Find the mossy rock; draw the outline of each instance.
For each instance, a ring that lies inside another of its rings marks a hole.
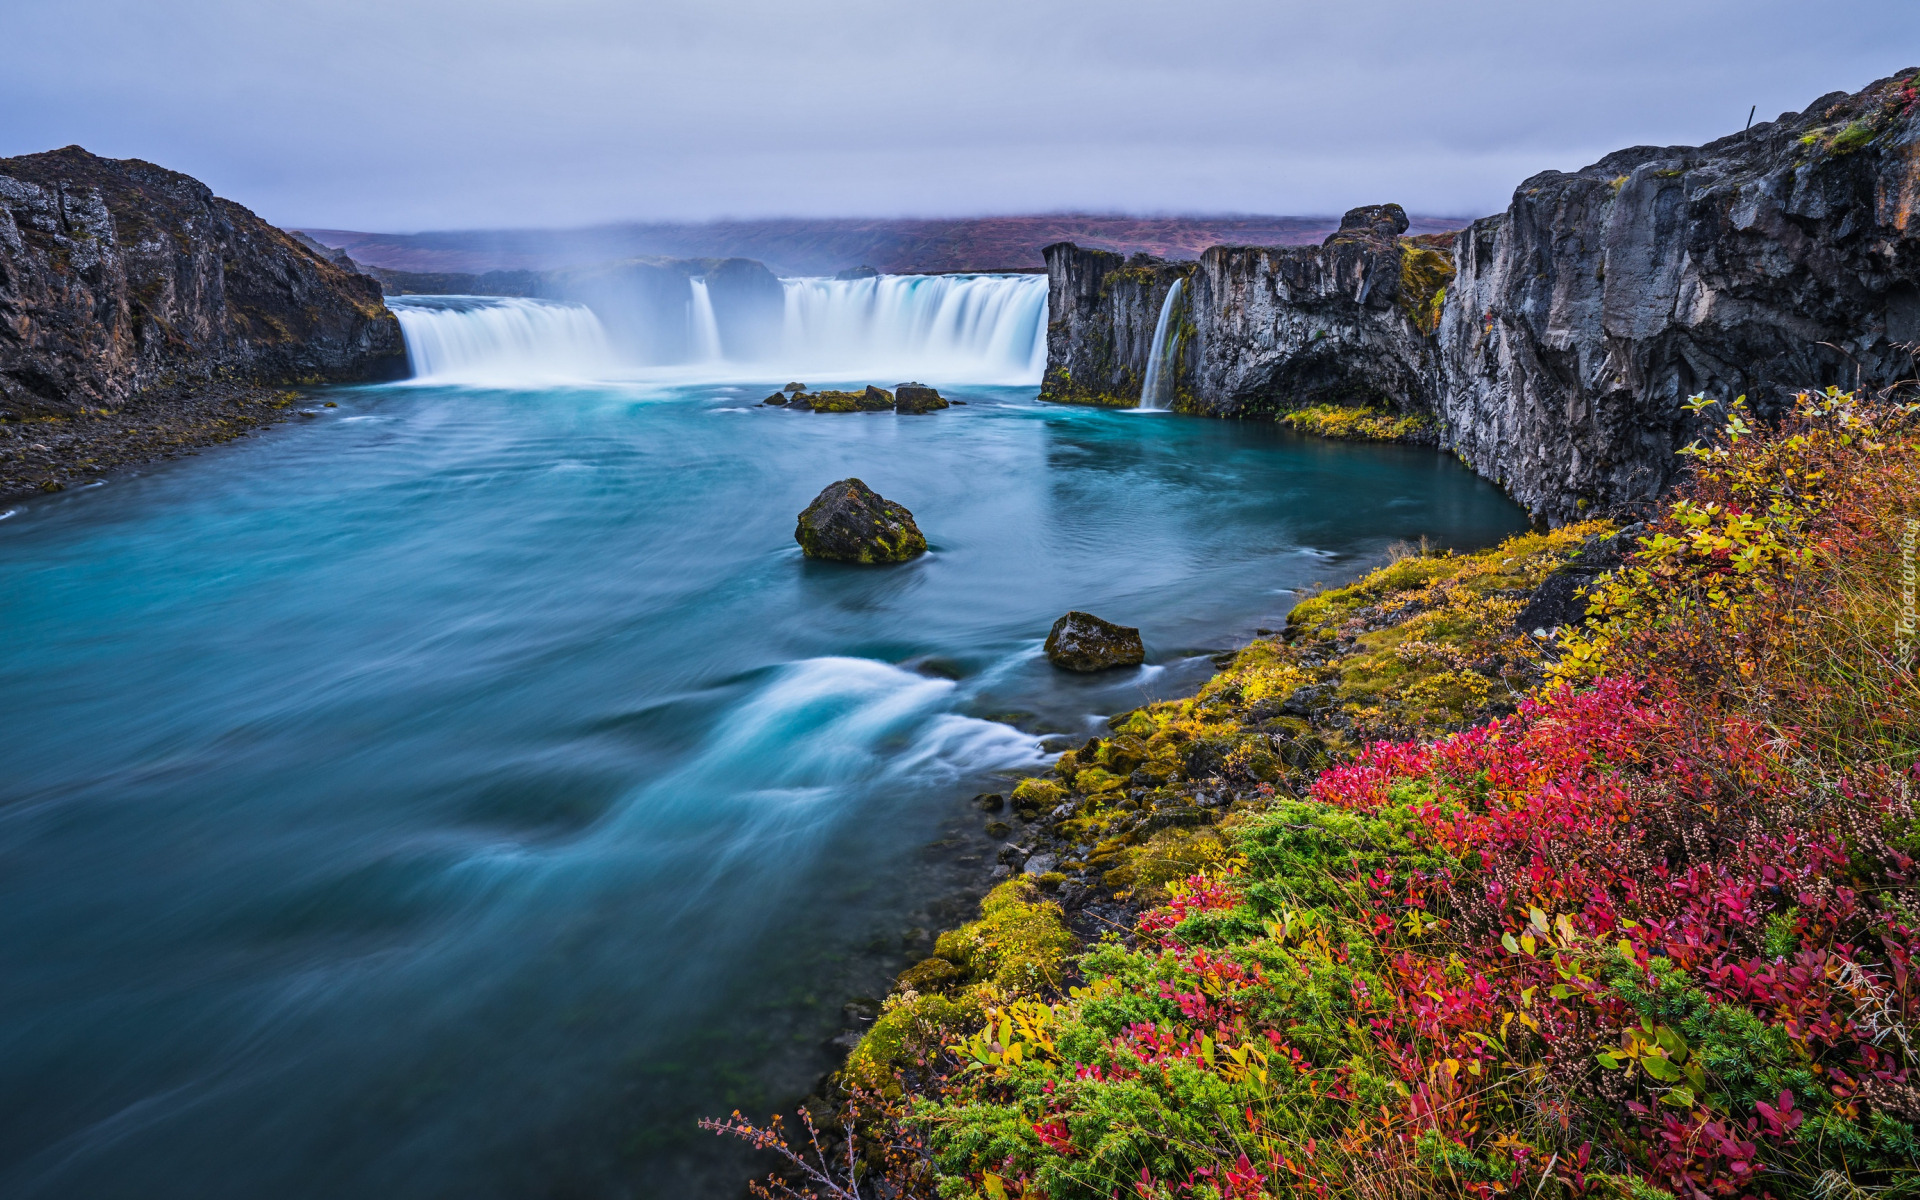
[[[894,408],[895,401],[893,393],[871,386],[860,392],[827,390],[812,394],[811,399],[812,411],[819,413],[845,413],[886,411]]]
[[[829,484],[799,516],[794,537],[808,557],[836,561],[872,564],[903,562],[927,551],[927,542],[907,509],[878,495],[856,477]]]
[[[934,955],[902,972],[898,979],[901,989],[922,992],[939,992],[944,991],[963,977],[961,969],[943,958]]]
[[[1058,804],[1068,794],[1066,788],[1059,783],[1040,777],[1032,777],[1021,781],[1012,794],[1013,805],[1017,808],[1050,808]]]

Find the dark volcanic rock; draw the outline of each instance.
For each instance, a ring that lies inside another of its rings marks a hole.
[[[1507,210],[1448,237],[1404,237],[1404,214],[1391,204],[1353,210],[1321,247],[1214,247],[1193,267],[1050,245],[1048,362],[1046,398],[1121,403],[1137,396],[1158,304],[1172,271],[1190,270],[1192,341],[1173,365],[1179,408],[1225,416],[1272,415],[1310,402],[1362,403],[1437,416],[1443,444],[1546,521],[1642,508],[1673,480],[1682,464],[1674,452],[1703,431],[1682,404],[1696,392],[1726,402],[1743,393],[1763,416],[1778,412],[1797,390],[1826,386],[1888,388],[1914,378],[1920,331],[1920,70],[1908,70],[1853,95],[1826,95],[1807,109],[1700,147],[1635,147],[1576,172],[1544,172],[1522,183]]]
[[[811,395],[812,411],[838,413],[886,411],[894,408],[894,394],[870,385],[862,392],[826,390]]]
[[[1634,545],[1644,527],[1635,525],[1611,534],[1597,535],[1584,543],[1579,553],[1552,573],[1536,588],[1515,620],[1515,630],[1523,634],[1577,624],[1585,618],[1588,607],[1588,591],[1601,576],[1617,568]]]
[[[1138,405],[1160,310],[1173,284],[1192,275],[1194,264],[1170,262],[1141,253],[1129,258],[1108,251],[1083,249],[1070,243],[1057,243],[1044,249],[1049,279],[1048,363],[1039,398],[1052,402],[1127,407]]]
[[[789,398],[784,392],[774,392],[762,401],[763,405],[778,406],[786,406],[789,402]]]
[[[795,382],[789,382],[782,390],[788,393],[805,391],[806,384]]]
[[[881,497],[855,477],[828,485],[799,516],[795,537],[808,557],[857,563],[891,563],[909,560],[928,548],[908,509]]]
[[[340,266],[190,177],[137,160],[107,160],[72,146],[53,152],[0,159],[0,377],[0,408],[26,414],[67,416],[89,409],[118,409],[147,388],[216,379],[260,384],[387,379],[406,375],[405,347],[396,318],[385,308],[377,282]]]
[[[1144,647],[1137,628],[1120,626],[1081,611],[1070,611],[1054,623],[1045,644],[1045,653],[1055,666],[1078,672],[1091,672],[1113,667],[1139,665],[1144,661]]]
[[[923,414],[949,407],[948,401],[941,397],[936,389],[915,383],[903,383],[895,388],[895,411],[904,414]]]

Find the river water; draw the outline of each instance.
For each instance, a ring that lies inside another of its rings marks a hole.
[[[321,416],[84,490],[12,505],[0,539],[0,1193],[10,1197],[735,1197],[737,1162],[692,1127],[696,1116],[789,1103],[829,1069],[846,999],[880,993],[933,929],[961,918],[991,863],[970,798],[1096,728],[1100,715],[1192,689],[1211,670],[1207,655],[1282,622],[1295,588],[1352,576],[1401,538],[1480,547],[1523,526],[1519,510],[1434,450],[1318,443],[1263,425],[1043,406],[1023,387],[927,379],[970,404],[925,417],[793,414],[757,404],[786,372],[701,363],[568,383],[566,367],[601,353],[575,314],[520,314],[572,347],[562,359],[481,337],[413,384],[320,392]],[[864,569],[804,561],[792,539],[794,516],[824,484],[852,474],[914,511],[933,549],[910,565]],[[1148,666],[1091,679],[1055,673],[1039,653],[1048,625],[1070,607],[1143,628]],[[408,328],[465,314],[510,327],[494,301],[420,301]],[[987,329],[978,376],[1003,375],[1033,343]]]

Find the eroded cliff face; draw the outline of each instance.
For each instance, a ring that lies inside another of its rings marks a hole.
[[[1174,283],[1193,274],[1193,263],[1174,263],[1142,253],[1128,258],[1108,251],[1082,249],[1070,243],[1056,243],[1043,249],[1049,280],[1048,362],[1040,398],[1059,402],[1128,407],[1138,406],[1159,314]],[[1184,380],[1185,356],[1175,356],[1176,396]]]
[[[1879,390],[1917,377],[1913,345],[1920,340],[1920,228],[1912,216],[1920,187],[1920,117],[1910,71],[1853,95],[1825,95],[1806,110],[1699,147],[1632,147],[1574,173],[1545,172],[1522,183],[1506,213],[1478,222],[1455,241],[1457,277],[1444,306],[1438,338],[1445,377],[1440,412],[1449,443],[1477,471],[1504,484],[1527,508],[1551,520],[1568,520],[1583,510],[1639,508],[1671,482],[1682,461],[1673,453],[1701,432],[1682,404],[1695,393],[1726,401],[1744,394],[1763,416],[1777,411],[1796,391],[1830,384]]]
[[[404,344],[397,321],[384,306],[377,282],[333,263],[189,177],[137,160],[109,160],[72,148],[0,160],[0,409],[31,415],[66,415],[88,409],[117,409],[148,387],[207,379],[264,383],[355,381],[399,377],[407,373]]]
[[[1318,247],[1217,247],[1202,255],[1193,290],[1194,353],[1191,357],[1191,394],[1183,409],[1220,416],[1270,416],[1305,405],[1331,403],[1370,404],[1410,411],[1430,411],[1436,402],[1439,376],[1432,341],[1423,323],[1437,283],[1408,270],[1426,258],[1445,262],[1434,250],[1402,239],[1408,220],[1399,205],[1380,205],[1348,211],[1339,230]]]
[[[1445,269],[1435,267],[1432,238],[1404,239],[1396,205],[1354,210],[1323,247],[1214,248],[1203,255],[1192,283],[1193,351],[1184,357],[1180,408],[1219,415],[1268,415],[1315,402],[1368,403],[1436,415],[1446,445],[1547,522],[1644,506],[1672,481],[1682,461],[1673,453],[1701,431],[1682,403],[1697,392],[1724,401],[1744,394],[1763,416],[1808,386],[1891,388],[1920,376],[1913,352],[1920,330],[1920,109],[1912,70],[1704,146],[1624,149],[1577,173],[1545,172],[1521,184],[1509,209],[1448,239]],[[1119,357],[1131,334],[1092,297],[1113,266],[1090,252],[1050,247],[1050,368]]]

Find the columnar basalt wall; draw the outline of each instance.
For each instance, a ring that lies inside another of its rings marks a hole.
[[[404,376],[407,362],[399,324],[383,303],[378,283],[329,260],[191,178],[138,160],[110,160],[70,146],[62,150],[0,160],[0,408],[24,414],[61,415],[88,409],[116,409],[148,387],[207,379],[268,383],[374,380]]]
[[[1305,405],[1328,403],[1376,404],[1403,410],[1431,411],[1437,399],[1438,374],[1433,344],[1419,323],[1418,306],[1431,300],[1403,282],[1407,254],[1423,252],[1401,240],[1408,219],[1397,204],[1358,208],[1346,214],[1340,230],[1315,247],[1218,247],[1203,254],[1193,289],[1194,357],[1190,411],[1225,416],[1270,416]]]
[[[1193,340],[1182,408],[1219,415],[1269,415],[1312,402],[1368,403],[1436,415],[1445,444],[1547,522],[1644,506],[1672,481],[1682,462],[1674,453],[1702,431],[1682,404],[1696,393],[1727,402],[1743,394],[1764,417],[1807,386],[1895,388],[1920,376],[1914,353],[1920,334],[1920,103],[1912,70],[1701,147],[1634,147],[1573,173],[1545,172],[1522,183],[1507,210],[1456,234],[1447,246],[1450,272],[1432,270],[1423,240],[1398,237],[1393,205],[1354,210],[1324,247],[1212,249],[1202,256],[1192,287]],[[1093,252],[1051,247],[1050,369],[1114,357],[1123,340],[1108,306],[1087,302],[1112,267]]]
[[[1174,283],[1192,274],[1194,266],[1137,253],[1130,258],[1107,251],[1082,249],[1070,243],[1057,243],[1044,248],[1049,280],[1048,364],[1042,384],[1042,398],[1059,402],[1131,407],[1139,403],[1159,313]],[[1181,360],[1174,365],[1176,394],[1185,386]]]
[[[1500,481],[1535,513],[1560,521],[1587,509],[1635,508],[1656,496],[1684,462],[1673,453],[1701,432],[1682,404],[1696,393],[1725,401],[1744,394],[1763,416],[1778,410],[1796,390],[1821,386],[1887,388],[1919,376],[1912,348],[1920,339],[1920,229],[1912,218],[1920,183],[1920,117],[1909,72],[1857,93],[1825,95],[1806,110],[1699,147],[1628,148],[1574,173],[1545,172],[1522,183],[1506,213],[1478,222],[1455,240],[1456,278],[1437,333],[1445,376],[1440,413],[1450,443],[1475,470]]]

